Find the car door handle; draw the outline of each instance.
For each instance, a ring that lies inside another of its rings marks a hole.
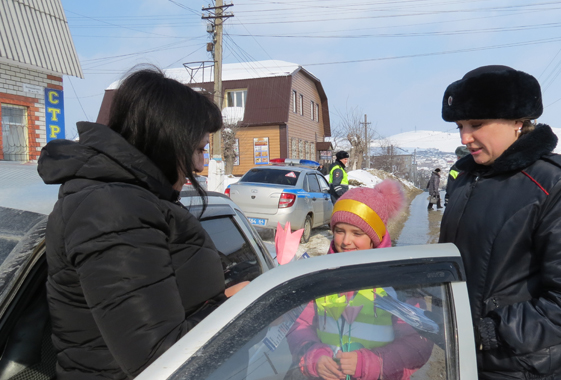
[[[315,201],[316,201],[317,198],[316,197],[312,197],[312,200]]]

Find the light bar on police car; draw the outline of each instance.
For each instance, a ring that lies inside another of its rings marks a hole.
[[[279,158],[269,160],[271,164],[281,164],[294,166],[298,165],[305,166],[317,167],[321,164],[320,163],[315,161],[303,159],[280,158]]]

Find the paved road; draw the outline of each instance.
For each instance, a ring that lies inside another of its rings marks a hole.
[[[426,244],[434,244],[438,242],[441,218],[444,209],[436,210],[435,205],[433,211],[427,211],[428,201],[428,192],[423,192],[416,197],[411,203],[410,208],[410,215],[404,226],[395,246],[419,245]],[[441,199],[444,199],[445,192],[441,190]]]

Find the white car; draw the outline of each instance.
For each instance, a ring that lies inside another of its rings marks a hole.
[[[414,294],[423,298],[426,303],[425,321],[417,324],[414,317],[408,322],[422,335],[434,343],[430,357],[424,366],[413,374],[412,379],[477,379],[477,372],[472,322],[462,262],[457,249],[451,244],[442,244],[369,250],[311,258],[281,266],[260,276],[244,289],[227,301],[192,330],[135,379],[142,380],[214,379],[283,380],[288,372],[299,365],[294,361],[287,342],[287,336],[295,320],[309,302],[322,296],[375,287],[393,288],[397,294]],[[425,322],[433,323],[432,328],[423,327]]]

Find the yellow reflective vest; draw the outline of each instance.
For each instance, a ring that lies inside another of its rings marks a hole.
[[[329,182],[330,184],[333,183],[333,174],[334,170],[339,169],[343,172],[343,177],[341,181],[341,185],[348,185],[348,176],[346,170],[339,165],[337,164],[331,168]]]
[[[328,344],[335,347],[340,347],[339,329],[342,329],[342,343],[360,343],[364,348],[371,349],[386,345],[394,340],[394,332],[392,320],[392,315],[386,311],[375,307],[374,302],[375,297],[387,296],[386,291],[382,288],[368,289],[359,291],[355,294],[354,298],[347,303],[351,306],[361,306],[363,307],[351,326],[350,342],[349,339],[349,325],[342,316],[335,320],[332,315],[338,316],[336,309],[345,304],[347,300],[342,300],[342,298],[347,296],[342,296],[337,300],[333,300],[333,296],[322,297],[315,300],[316,311],[318,318],[318,323],[317,334],[322,343]],[[335,308],[332,310],[326,310],[330,308]]]

